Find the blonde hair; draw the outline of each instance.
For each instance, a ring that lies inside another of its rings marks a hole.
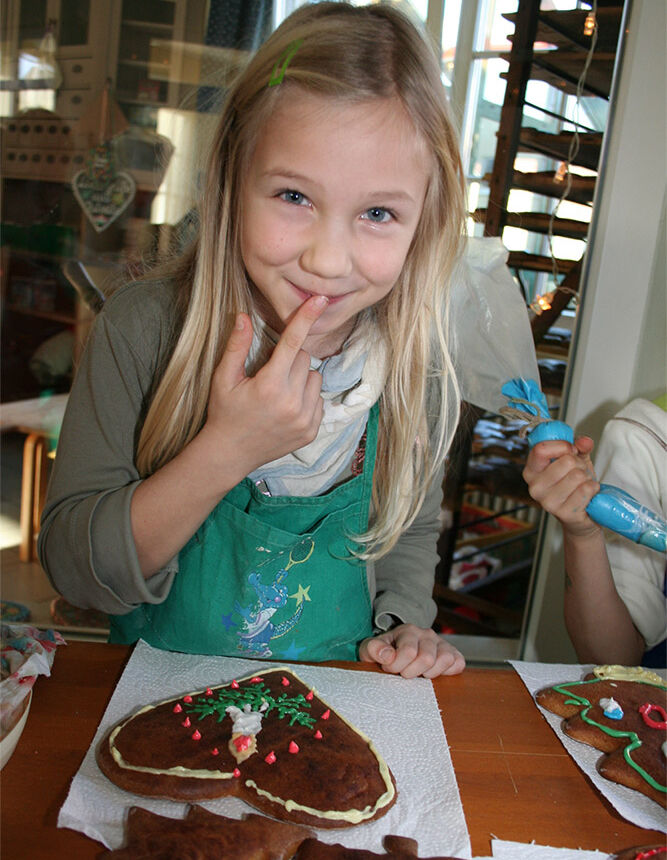
[[[177,275],[182,283],[180,315],[183,325],[166,369],[157,386],[138,442],[137,465],[141,474],[149,474],[173,458],[196,434],[204,422],[212,374],[221,357],[237,312],[252,310],[251,292],[240,254],[238,200],[258,132],[281,98],[298,87],[319,95],[357,102],[381,98],[398,98],[432,154],[432,169],[422,213],[399,280],[386,298],[374,307],[380,337],[384,338],[390,355],[387,384],[380,400],[380,421],[373,489],[373,520],[367,532],[359,537],[365,558],[378,557],[390,550],[404,529],[412,523],[446,456],[458,418],[460,400],[447,343],[447,311],[450,276],[462,245],[464,222],[464,185],[456,138],[434,52],[404,15],[386,4],[355,7],[342,3],[323,2],[299,8],[271,35],[231,87],[224,106],[208,164],[199,212],[199,238],[178,265]],[[290,59],[279,85],[267,85],[288,54]]]

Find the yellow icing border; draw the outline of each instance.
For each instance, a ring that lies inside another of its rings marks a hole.
[[[287,672],[315,693],[323,704],[330,709],[350,728],[367,743],[377,762],[386,790],[379,798],[374,807],[367,807],[361,811],[355,809],[344,811],[320,810],[301,805],[291,800],[283,800],[258,787],[254,780],[245,780],[245,786],[253,789],[257,794],[283,806],[290,812],[296,810],[327,820],[344,820],[353,823],[359,823],[375,816],[378,810],[389,804],[395,796],[396,790],[386,762],[370,739],[341,715],[289,667],[283,666],[274,669],[262,670],[260,674],[265,675],[277,672]],[[116,727],[109,736],[109,746],[110,752],[117,766],[122,769],[151,774],[200,779],[228,779],[235,778],[233,772],[224,773],[220,771],[206,770],[193,770],[180,766],[164,769],[133,765],[125,761],[114,743],[119,732],[137,716],[168,703],[179,701],[182,695],[153,705],[145,706]],[[213,688],[205,687],[202,691],[189,693],[193,697],[205,693],[207,689],[220,689],[230,686],[230,682]],[[237,680],[239,683],[259,675],[255,672]]]
[[[597,678],[602,679],[648,683],[667,689],[667,684],[660,676],[653,672],[642,667],[629,667],[616,664],[611,665],[601,665],[594,668],[593,673]]]

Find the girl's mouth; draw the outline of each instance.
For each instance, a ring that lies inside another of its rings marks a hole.
[[[299,287],[290,281],[289,283],[302,300],[304,302],[314,294]],[[338,295],[327,295],[328,301],[328,307],[344,299],[348,293],[343,293]]]

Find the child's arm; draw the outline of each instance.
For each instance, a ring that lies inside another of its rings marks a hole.
[[[178,568],[177,551],[162,556],[165,560],[160,571],[147,579],[139,564],[132,531],[131,510],[133,496],[143,483],[136,467],[136,444],[156,377],[160,375],[168,359],[177,289],[170,283],[135,283],[114,292],[97,318],[74,381],[60,437],[42,521],[38,545],[40,560],[55,588],[76,606],[96,608],[111,614],[124,614],[143,603],[160,603],[166,598]],[[157,504],[165,503],[180,518],[185,512],[184,500],[194,473],[184,468],[176,492],[177,501],[156,497]],[[206,493],[210,476],[207,472],[199,490]],[[232,461],[239,453],[232,449],[227,455]]]
[[[430,628],[437,610],[433,597],[434,575],[439,559],[437,543],[441,529],[442,473],[433,482],[418,514],[411,526],[403,532],[393,549],[375,563],[375,577],[377,592],[374,601],[374,622],[383,631],[373,638],[365,640],[360,647],[360,660],[380,663],[385,671],[409,678],[418,676],[433,677],[442,674],[458,674],[466,666],[463,657],[455,648]]]
[[[258,467],[305,445],[315,437],[322,418],[321,376],[310,369],[310,356],[301,348],[311,328],[327,305],[314,296],[302,304],[285,328],[268,362],[252,377],[245,377],[245,365],[253,335],[249,317],[241,313],[212,381],[206,423],[197,436],[172,460],[140,484],[132,497],[131,520],[136,549],[142,571],[148,579],[181,549],[222,498],[247,475]]]
[[[563,441],[541,442],[531,450],[523,474],[531,495],[544,509],[558,518],[563,529],[566,584],[565,590],[564,611],[566,626],[580,661],[631,664],[639,663],[645,648],[645,642],[634,625],[627,608],[616,591],[606,551],[603,530],[586,515],[586,507],[599,488],[590,459],[593,443],[588,437],[579,437],[573,445]]]

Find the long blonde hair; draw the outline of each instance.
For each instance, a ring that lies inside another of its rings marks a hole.
[[[240,253],[238,205],[241,187],[259,130],[278,104],[295,86],[323,96],[358,102],[397,96],[432,154],[432,169],[421,217],[399,279],[389,294],[375,308],[379,336],[384,338],[390,355],[387,384],[380,400],[380,422],[373,488],[373,520],[366,534],[358,537],[368,558],[385,554],[415,517],[446,456],[458,418],[459,396],[447,343],[447,308],[450,277],[461,247],[464,224],[464,184],[456,137],[434,52],[404,15],[386,4],[357,7],[342,3],[323,2],[299,8],[271,35],[230,88],[213,143],[199,209],[199,234],[196,242],[179,263],[181,329],[166,370],[156,386],[138,443],[137,467],[146,476],[170,460],[193,438],[204,422],[212,373],[219,362],[237,313],[252,310],[252,296]],[[267,85],[289,53],[290,59],[279,85]]]

